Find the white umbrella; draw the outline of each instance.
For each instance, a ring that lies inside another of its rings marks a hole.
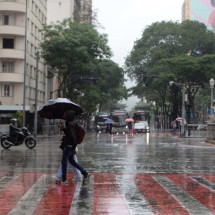
[[[182,121],[182,117],[178,117],[174,120],[178,121]]]

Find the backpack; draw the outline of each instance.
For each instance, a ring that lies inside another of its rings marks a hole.
[[[78,124],[76,124],[75,127],[75,131],[77,139],[77,144],[81,144],[82,143],[86,132],[83,126],[82,126]]]

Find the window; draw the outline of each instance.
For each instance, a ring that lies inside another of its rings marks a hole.
[[[9,15],[4,15],[3,18],[3,25],[15,25],[15,16]]]
[[[10,16],[6,15],[2,18],[5,19],[3,21],[4,25],[9,25],[9,17]]]
[[[14,62],[7,61],[3,61],[2,65],[2,69],[3,73],[13,73],[14,71]]]
[[[2,85],[2,97],[11,97],[12,95],[12,88],[13,90],[12,85],[6,84],[7,85]]]
[[[4,38],[3,41],[3,48],[12,49],[14,48],[14,39],[12,39]]]

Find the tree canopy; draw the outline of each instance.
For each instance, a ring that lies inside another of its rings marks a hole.
[[[171,103],[172,106],[167,110],[178,114],[180,110],[181,100],[179,99],[176,100],[176,95],[181,96],[181,92],[180,89],[172,88],[169,87],[169,81],[174,81],[179,83],[186,84],[189,98],[189,105],[193,104],[194,97],[200,87],[203,87],[215,73],[215,40],[213,32],[207,29],[205,25],[196,21],[190,21],[188,20],[181,23],[175,22],[167,22],[163,21],[154,23],[143,31],[142,37],[136,41],[130,54],[127,56],[125,64],[128,76],[136,81],[137,85],[132,88],[133,94],[134,94],[140,97],[146,97],[148,101],[154,101],[157,105],[166,108]]]
[[[71,19],[66,19],[56,24],[44,25],[42,32],[44,37],[44,39],[41,45],[42,53],[40,53],[49,67],[49,72],[48,74],[49,78],[56,76],[60,84],[59,88],[62,93],[63,91],[63,96],[81,104],[90,116],[94,112],[95,112],[98,106],[105,105],[106,102],[110,102],[113,100],[119,100],[127,97],[127,92],[124,85],[124,70],[117,65],[117,64],[110,60],[112,53],[110,47],[107,45],[108,41],[106,34],[101,34],[97,31],[95,26],[91,24],[73,22]],[[77,78],[80,77],[89,77],[89,81],[80,80]],[[91,77],[97,79],[97,82],[90,81]]]

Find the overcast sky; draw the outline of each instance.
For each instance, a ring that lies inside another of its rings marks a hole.
[[[93,4],[93,10],[97,12],[97,18],[99,22],[104,28],[103,32],[108,33],[109,44],[114,54],[113,60],[121,66],[124,64],[124,59],[128,54],[132,48],[135,40],[139,39],[143,31],[146,27],[154,22],[166,20],[167,21],[173,20],[174,21],[181,21],[181,11],[182,5],[184,0],[148,0],[92,0]]]
[[[182,5],[184,0],[143,0],[92,0],[93,4],[93,10],[96,11],[98,21],[104,29],[100,31],[108,34],[109,45],[111,48],[114,55],[112,59],[121,66],[123,66],[125,58],[131,50],[136,40],[141,38],[141,34],[146,27],[150,25],[154,22],[161,21],[181,21],[181,11]],[[130,98],[128,101],[128,111],[134,106],[136,102],[136,98]],[[133,84],[130,82],[125,85],[130,86]]]
[[[99,30],[102,32],[108,34],[109,45],[111,48],[114,55],[112,59],[121,66],[123,66],[126,57],[132,49],[135,41],[136,40],[141,38],[141,35],[145,28],[150,25],[154,22],[166,20],[167,21],[181,21],[181,11],[182,5],[184,0],[139,0],[92,0],[93,5],[93,9],[97,14],[97,19],[103,28]],[[52,21],[55,22],[55,21],[69,16],[69,0],[48,0],[48,22]],[[136,100],[133,96],[127,101],[129,111],[135,104]],[[125,83],[127,87],[131,86],[135,83],[129,82]],[[60,7],[59,2],[62,2],[61,6]]]

